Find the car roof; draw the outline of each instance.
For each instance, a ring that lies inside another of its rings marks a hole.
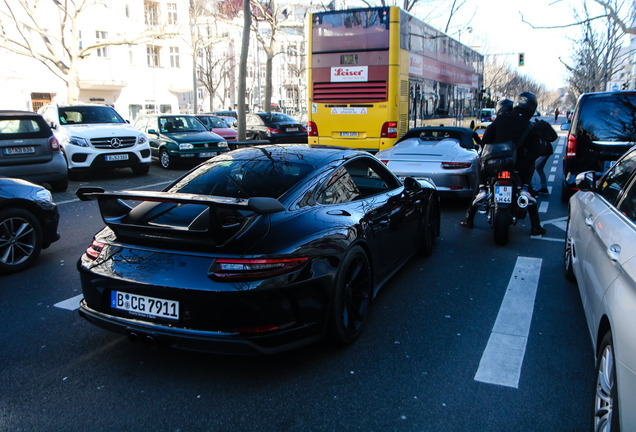
[[[279,145],[266,145],[251,147],[247,147],[232,151],[226,154],[222,154],[210,160],[211,162],[223,160],[242,160],[246,159],[259,160],[270,160],[274,159],[291,161],[303,163],[314,166],[320,166],[335,161],[360,156],[373,157],[368,153],[361,150],[350,149],[339,147],[315,146],[307,144],[283,144]]]
[[[0,110],[0,115],[19,115],[26,116],[24,115],[40,116],[40,114],[33,112],[29,111],[13,110]]]

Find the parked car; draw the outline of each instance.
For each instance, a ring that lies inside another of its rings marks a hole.
[[[66,162],[60,150],[60,146],[51,129],[42,116],[33,112],[17,111],[0,111],[0,176],[18,178],[41,184],[48,184],[53,191],[65,191],[68,186],[68,175]]]
[[[577,190],[575,181],[577,174],[592,170],[600,174],[608,170],[614,162],[632,146],[636,143],[636,91],[617,91],[613,92],[589,93],[581,95],[575,108],[571,124],[566,122],[561,126],[561,130],[568,130],[566,153],[563,158],[563,178],[561,196],[562,202],[567,202],[570,196]]]
[[[479,148],[473,138],[474,132],[469,128],[439,126],[441,127],[424,127],[411,129],[390,148],[379,152],[375,155],[386,164],[397,175],[401,177],[411,176],[417,178],[427,178],[432,180],[440,194],[468,198],[473,196],[478,187]]]
[[[31,266],[40,254],[41,250],[47,248],[61,237],[57,231],[59,216],[58,210],[48,190],[36,184],[20,179],[0,177],[0,274],[5,274],[21,271]]]
[[[76,191],[81,200],[97,199],[107,227],[98,233],[78,262],[83,293],[79,314],[96,325],[140,339],[192,350],[240,353],[273,353],[311,343],[328,334],[339,344],[351,344],[359,335],[365,323],[371,302],[381,285],[417,252],[430,253],[441,226],[438,197],[433,185],[408,178],[403,183],[371,154],[362,151],[292,145],[266,145],[236,150],[205,162],[161,192],[103,192],[90,187]],[[124,202],[141,201],[135,208],[128,207]]]
[[[195,117],[209,130],[214,133],[220,136],[229,142],[235,142],[237,139],[237,131],[229,126],[226,121],[217,116],[206,114],[197,114]]]
[[[492,108],[485,108],[481,110],[480,118],[480,122],[486,126],[493,122],[496,117],[496,109]]]
[[[73,176],[81,171],[96,170],[107,168],[131,168],[135,174],[144,175],[148,173],[150,165],[150,149],[146,138],[143,133],[133,127],[117,113],[115,109],[106,105],[73,105],[65,106],[54,104],[44,105],[39,111],[54,131],[66,159],[69,175]]]
[[[136,127],[145,132],[149,140],[152,156],[157,158],[162,168],[171,169],[176,165],[184,162],[199,163],[229,150],[227,141],[220,136],[210,131],[193,115],[143,115],[138,117],[135,123]]]
[[[577,174],[576,186],[579,190],[569,201],[569,207],[564,258],[565,273],[568,278],[577,282],[589,332],[597,361],[593,411],[594,431],[620,430],[627,431],[636,430],[636,412],[633,408],[636,404],[636,339],[633,332],[636,327],[636,215],[636,148],[631,150],[599,179],[594,171]]]
[[[216,116],[225,122],[228,127],[233,128],[237,128],[238,126],[238,119],[233,117],[227,116]]]
[[[248,139],[261,140],[266,140],[272,143],[307,143],[307,130],[305,125],[301,124],[293,118],[285,114],[276,112],[268,113],[263,112],[261,113],[251,113],[246,115],[246,135]]]

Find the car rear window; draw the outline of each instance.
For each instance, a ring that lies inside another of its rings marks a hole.
[[[592,96],[583,101],[579,115],[579,130],[593,141],[624,142],[636,142],[636,93]]]
[[[279,198],[305,177],[314,168],[309,165],[278,160],[221,160],[202,165],[193,171],[167,191],[172,192],[197,194],[237,198],[266,197]]]
[[[42,118],[31,116],[13,116],[9,117],[3,116],[0,120],[0,139],[33,138],[47,138],[53,134]]]

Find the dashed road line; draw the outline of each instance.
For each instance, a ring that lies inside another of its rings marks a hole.
[[[518,257],[495,323],[474,379],[480,382],[515,388],[518,388],[519,381],[531,323],[542,262],[541,258]]]

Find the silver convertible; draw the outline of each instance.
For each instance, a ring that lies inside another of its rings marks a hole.
[[[599,179],[593,171],[577,174],[576,184],[579,191],[570,198],[564,262],[566,278],[576,280],[597,362],[593,412],[594,431],[636,431],[636,339],[633,334],[636,324],[636,147],[629,151]]]
[[[479,147],[475,139],[479,140],[477,134],[470,128],[437,126],[433,127],[411,128],[404,136],[400,138],[392,148],[378,152],[376,156],[381,160],[398,176],[402,178],[407,177],[424,178],[432,180],[441,196],[453,196],[463,198],[470,198],[475,194],[478,184]]]

